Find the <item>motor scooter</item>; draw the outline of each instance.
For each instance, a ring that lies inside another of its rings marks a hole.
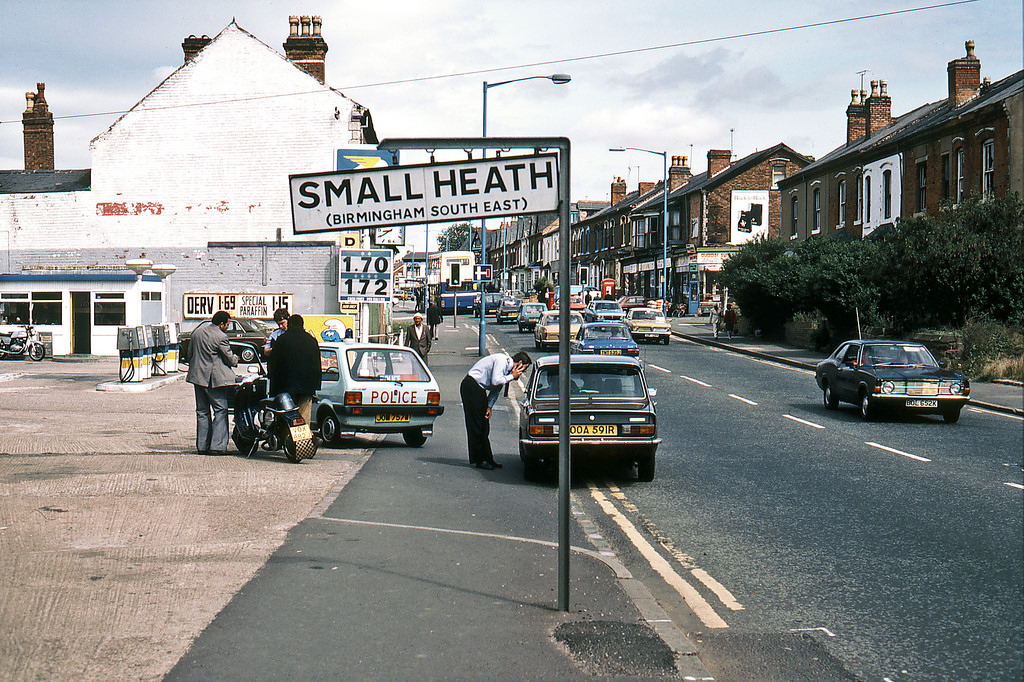
[[[16,325],[5,330],[0,330],[0,358],[18,357],[27,355],[34,361],[41,361],[45,356],[45,348],[32,325]]]
[[[295,462],[314,457],[317,451],[319,439],[301,414],[290,394],[282,393],[272,396],[268,395],[269,383],[266,371],[257,350],[255,354],[257,362],[250,366],[250,372],[236,385],[233,397],[233,409],[234,423],[232,431],[232,439],[239,451],[249,457],[261,448],[268,451],[282,450],[289,461]]]

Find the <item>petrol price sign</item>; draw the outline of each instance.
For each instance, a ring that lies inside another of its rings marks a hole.
[[[339,301],[374,302],[379,303],[391,301],[393,289],[393,252],[389,250],[344,250],[339,252]]]

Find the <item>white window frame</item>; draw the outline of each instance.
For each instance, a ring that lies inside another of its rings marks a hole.
[[[838,185],[838,227],[842,227],[845,226],[846,218],[846,204],[847,188],[845,180],[841,180]]]
[[[995,143],[993,139],[988,139],[983,142],[982,149],[982,158],[981,187],[983,199],[990,199],[994,197],[995,193],[994,187],[995,173]]]

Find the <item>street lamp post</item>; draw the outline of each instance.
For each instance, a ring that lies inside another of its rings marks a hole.
[[[565,84],[571,82],[571,75],[557,73],[549,75],[530,76],[493,83],[483,82],[482,137],[487,138],[487,93],[489,89],[511,83],[534,79],[546,79],[557,85]],[[486,295],[481,282],[479,309],[480,318],[479,331],[478,353],[482,358],[486,353]],[[486,261],[486,221],[481,218],[480,227],[480,262],[482,266]],[[486,156],[485,149],[482,157]]]
[[[668,151],[657,151],[632,147],[624,147],[622,148],[609,148],[610,152],[622,152],[629,150],[644,152],[662,156],[663,162],[663,262],[661,287],[662,309],[664,315],[668,318],[667,292],[668,270],[667,250],[668,232]]]

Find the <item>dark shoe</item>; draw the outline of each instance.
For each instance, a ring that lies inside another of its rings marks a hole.
[[[502,468],[503,465],[491,459],[490,464],[491,464],[493,468]]]
[[[211,450],[206,452],[206,454],[211,455],[224,455],[228,454],[228,450]]]
[[[476,467],[486,470],[493,470],[496,468],[495,465],[487,461],[486,461],[476,463]]]
[[[210,451],[208,450],[197,450],[197,454],[202,455],[208,455]]]

